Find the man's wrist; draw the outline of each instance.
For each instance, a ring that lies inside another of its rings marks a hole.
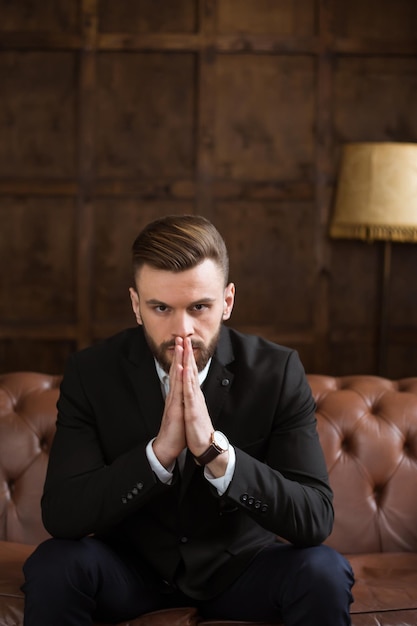
[[[234,474],[236,463],[236,455],[234,447],[230,444],[228,452],[224,455],[221,455],[209,465],[204,468],[204,476],[217,490],[219,495],[223,495],[225,493],[229,486]],[[227,453],[228,461],[225,469],[217,467],[217,462],[225,458]]]
[[[194,456],[194,459],[197,464],[201,466],[205,466],[211,463],[220,455],[224,455],[228,451],[229,447],[229,442],[226,436],[220,431],[214,430],[211,435],[211,439],[209,447],[201,454],[197,456]],[[224,465],[227,466],[227,459]]]
[[[147,444],[146,449],[146,455],[151,468],[154,472],[160,481],[166,484],[170,484],[172,480],[175,463],[174,461],[171,466],[165,467],[161,464],[159,460],[155,454],[153,447],[153,442],[156,440],[154,439]]]
[[[158,445],[158,439],[154,438],[152,442],[152,449],[155,456],[158,461],[167,471],[171,471],[175,464],[176,457],[170,456],[163,452]]]

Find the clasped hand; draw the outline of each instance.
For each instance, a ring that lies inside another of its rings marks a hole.
[[[210,444],[211,434],[214,430],[204,397],[200,387],[197,367],[190,338],[177,337],[175,341],[174,355],[169,374],[170,384],[170,389],[165,402],[165,407],[158,435],[153,443],[154,452],[160,463],[167,468],[176,460],[184,448],[188,447],[192,454],[197,457],[205,452]],[[215,460],[210,465],[211,471],[216,475],[222,475],[227,464],[227,458],[223,458],[219,461]]]

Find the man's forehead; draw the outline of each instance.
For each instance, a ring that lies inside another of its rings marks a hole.
[[[135,277],[136,287],[159,286],[163,288],[168,288],[181,286],[183,287],[196,288],[202,285],[208,285],[212,284],[217,287],[218,283],[223,284],[223,275],[221,269],[215,262],[210,259],[206,259],[201,263],[191,268],[179,271],[174,271],[156,268],[152,266],[145,264],[137,270]]]

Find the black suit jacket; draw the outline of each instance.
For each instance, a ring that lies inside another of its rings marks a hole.
[[[146,444],[157,434],[164,408],[164,402],[152,355],[148,347],[141,326],[123,332],[99,344],[73,355],[67,365],[58,402],[57,430],[51,451],[42,504],[44,525],[53,536],[74,539],[93,534],[112,542],[122,542],[149,564],[160,578],[175,584],[191,597],[205,599],[222,591],[242,570],[258,550],[280,537],[299,546],[315,545],[323,541],[331,531],[333,521],[332,494],[316,429],[315,406],[304,371],[296,352],[253,336],[243,335],[224,326],[203,390],[214,427],[225,432],[236,451],[236,469],[228,491],[221,498],[188,453],[182,474],[175,470],[172,485],[162,484],[153,473],[145,453]]]

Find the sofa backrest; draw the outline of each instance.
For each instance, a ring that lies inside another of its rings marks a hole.
[[[32,544],[37,544],[48,536],[42,524],[40,504],[50,448],[55,431],[56,413],[56,403],[59,390],[60,378],[39,373],[18,372],[0,375],[0,540],[4,540]]]
[[[308,378],[317,404],[318,428],[335,496],[335,526],[327,543],[344,553],[404,551],[417,551],[417,377],[396,381],[369,376],[334,377],[310,374]],[[56,405],[61,377],[36,373],[18,372],[0,375],[0,540],[36,544],[48,536],[41,522],[40,501],[50,448],[55,431]]]
[[[316,401],[319,435],[325,455],[331,483],[334,493],[335,522],[333,531],[327,543],[344,553],[416,551],[417,547],[417,377],[394,381],[373,376],[347,376],[338,378],[311,374],[308,379]]]

